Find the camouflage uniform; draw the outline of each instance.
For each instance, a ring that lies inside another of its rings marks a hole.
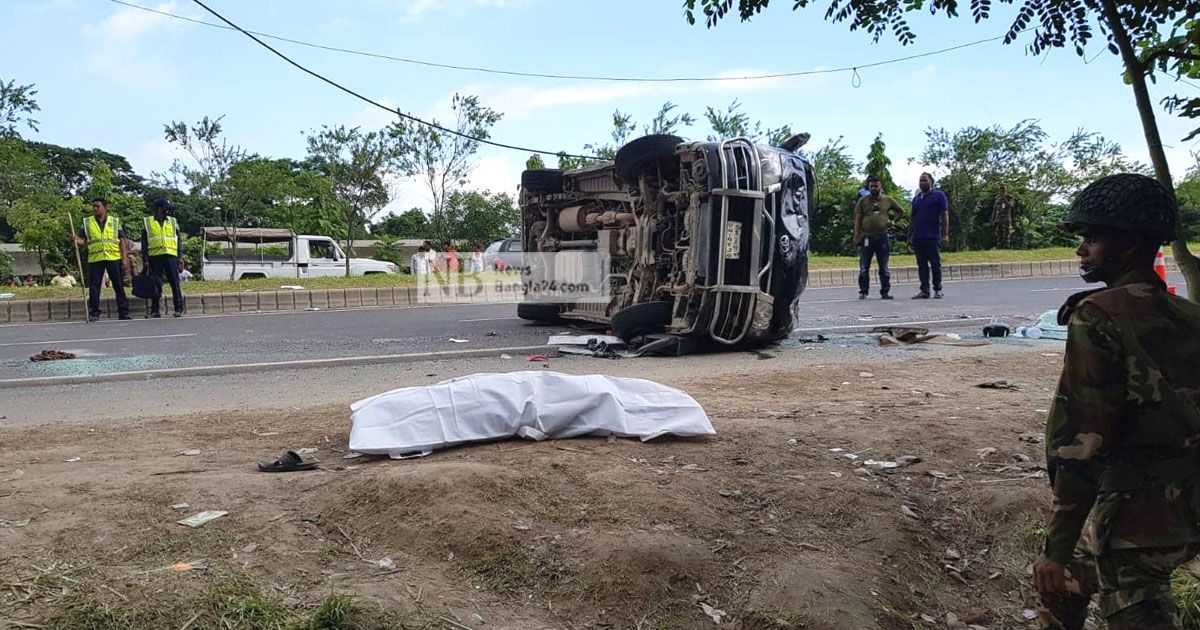
[[[1091,594],[1098,594],[1100,609],[1111,629],[1176,627],[1169,583],[1173,571],[1200,552],[1200,394],[1200,305],[1166,293],[1165,284],[1149,269],[1130,272],[1107,288],[1073,295],[1059,312],[1059,321],[1069,326],[1064,368],[1046,428],[1047,462],[1055,497],[1054,513],[1047,529],[1044,556],[1067,567],[1070,597],[1048,602],[1042,612],[1043,628],[1082,628]]]
[[[994,241],[995,248],[1007,249],[1011,248],[1012,218],[1013,201],[1011,197],[1002,197],[998,196],[995,202],[992,218],[995,232]]]

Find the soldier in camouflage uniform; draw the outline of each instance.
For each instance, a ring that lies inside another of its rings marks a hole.
[[[1009,195],[1006,185],[1000,185],[994,205],[992,220],[994,228],[994,244],[995,248],[1007,249],[1011,248],[1012,219],[1014,202]]]
[[[1042,598],[1044,628],[1083,629],[1090,598],[1098,594],[1100,610],[1111,630],[1177,628],[1169,583],[1173,571],[1200,550],[1200,305],[1169,294],[1152,269],[1157,248],[1174,233],[1176,209],[1172,197],[1154,180],[1140,175],[1120,174],[1098,180],[1079,194],[1068,215],[1066,227],[1084,238],[1077,252],[1082,276],[1088,282],[1104,282],[1108,287],[1071,296],[1059,312],[1059,321],[1069,327],[1064,366],[1046,428],[1047,465],[1054,494],[1054,513],[1047,527],[1044,552],[1034,565],[1034,583]]]

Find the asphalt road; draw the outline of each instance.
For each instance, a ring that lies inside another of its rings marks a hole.
[[[52,323],[0,326],[0,379],[132,371],[169,368],[523,346],[544,344],[550,334],[567,332],[570,327],[533,325],[515,317],[515,304],[485,304],[396,309],[374,309],[187,317],[150,320]],[[896,300],[879,301],[876,288],[870,299],[859,301],[855,288],[818,288],[807,291],[801,300],[799,336],[810,336],[818,332],[850,332],[883,324],[929,322],[940,327],[971,329],[980,327],[972,318],[1031,318],[1062,303],[1068,295],[1085,287],[1078,278],[1042,278],[946,283],[944,300],[911,300],[913,285],[895,286]],[[74,352],[82,361],[31,362],[28,357],[46,349]]]

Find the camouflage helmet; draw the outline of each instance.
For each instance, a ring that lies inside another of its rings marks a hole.
[[[1172,239],[1175,233],[1176,207],[1173,197],[1154,179],[1140,174],[1121,173],[1109,176],[1095,181],[1078,194],[1063,222],[1063,227],[1075,233],[1089,226],[1107,227],[1142,235],[1164,242]]]

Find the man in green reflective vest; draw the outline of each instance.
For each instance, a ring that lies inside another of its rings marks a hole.
[[[173,205],[167,198],[158,198],[153,205],[153,216],[144,217],[141,248],[144,267],[149,269],[149,273],[163,278],[171,286],[174,309],[173,317],[181,317],[185,311],[185,303],[180,284],[178,260],[179,254],[182,249],[182,236],[175,218],[168,215],[174,211]],[[160,317],[161,290],[158,296],[152,299],[150,316],[154,318]]]
[[[95,198],[92,203],[93,216],[86,219],[75,239],[76,243],[86,246],[88,266],[88,321],[96,321],[100,314],[100,294],[106,271],[116,295],[119,320],[130,320],[128,300],[124,289],[122,265],[125,256],[124,245],[125,233],[118,218],[107,216],[107,201],[102,198]]]

